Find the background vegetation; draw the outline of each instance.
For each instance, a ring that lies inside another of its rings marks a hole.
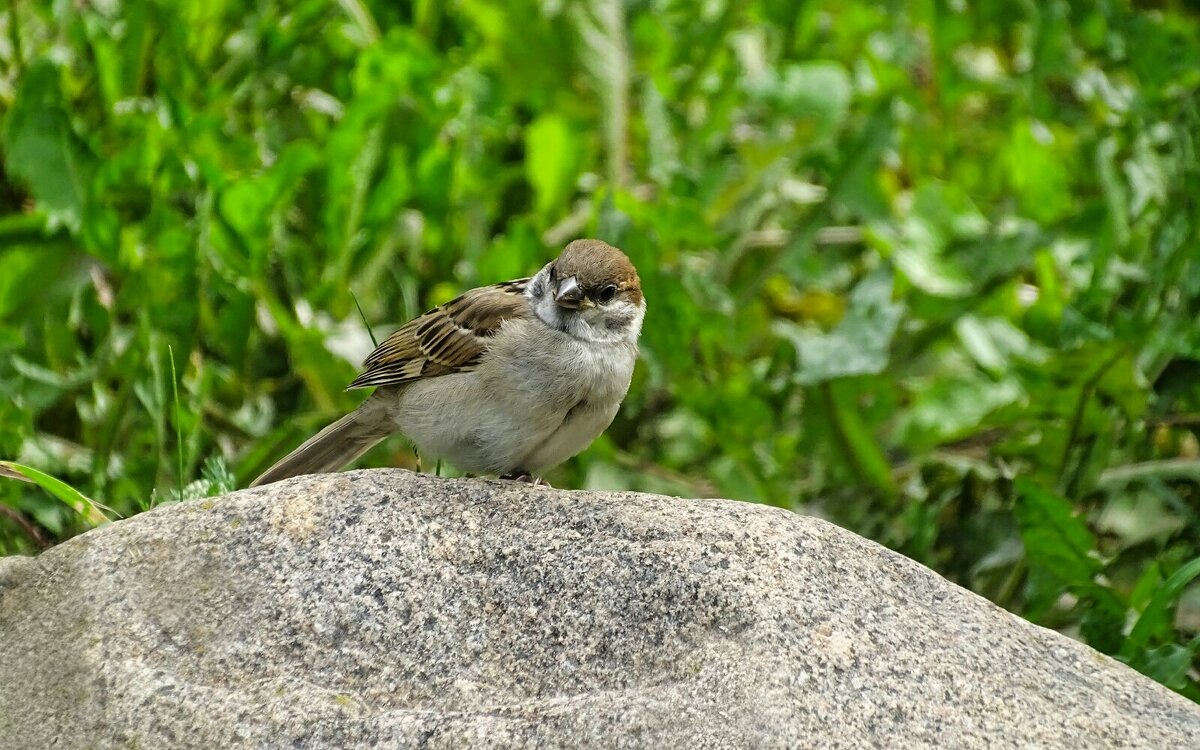
[[[352,293],[376,334],[474,285],[530,274],[572,237],[597,235],[623,247],[641,269],[650,309],[641,362],[626,406],[605,438],[549,478],[558,486],[639,489],[749,499],[825,516],[911,556],[1027,618],[1067,632],[1198,699],[1200,531],[1200,207],[1200,16],[1184,2],[653,0],[544,0],[540,2],[331,0],[13,0],[0,15],[0,452],[11,475],[45,472],[65,485],[0,479],[0,554],[31,553],[115,516],[243,485],[282,453],[362,398],[342,390],[372,345]],[[402,437],[369,454],[367,465],[416,465]]]

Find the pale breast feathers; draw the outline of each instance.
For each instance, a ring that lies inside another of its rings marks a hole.
[[[365,360],[363,372],[349,385],[348,389],[407,383],[415,380],[471,370],[476,366],[487,348],[489,338],[495,335],[505,320],[532,316],[532,312],[524,295],[527,279],[519,279],[472,290],[408,322],[382,342]]]

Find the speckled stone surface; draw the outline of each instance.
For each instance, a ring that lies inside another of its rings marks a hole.
[[[438,479],[392,470],[305,477],[208,501],[163,508],[85,535],[35,558],[0,558],[0,748],[351,748],[576,747],[653,748],[897,747],[1200,748],[1200,708],[1083,645],[1016,618],[907,559],[824,522],[765,507],[725,501],[688,501],[648,495],[564,492],[497,481]]]

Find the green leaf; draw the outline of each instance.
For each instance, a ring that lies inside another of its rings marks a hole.
[[[854,394],[844,387],[844,382],[824,383],[829,410],[836,430],[851,463],[858,473],[872,485],[889,497],[895,495],[895,485],[892,475],[892,469],[879,442],[863,418],[861,409],[854,401]]]
[[[1130,660],[1130,664],[1140,672],[1154,680],[1172,689],[1179,690],[1187,685],[1187,674],[1191,667],[1196,651],[1195,642],[1187,647],[1174,642],[1148,650],[1138,657]]]
[[[904,305],[892,301],[893,278],[889,271],[881,268],[860,281],[851,294],[846,317],[828,334],[817,333],[788,321],[776,321],[773,326],[776,333],[791,340],[797,351],[799,366],[795,379],[798,384],[811,385],[841,377],[881,373],[888,363],[890,345],[904,310]]]
[[[527,178],[535,190],[537,210],[543,214],[564,205],[572,193],[579,159],[580,141],[565,118],[557,114],[547,114],[536,119],[526,131],[525,144],[525,170]]]
[[[1074,204],[1069,161],[1070,144],[1064,142],[1067,138],[1065,130],[1053,130],[1043,123],[1035,120],[1019,120],[1013,126],[1006,154],[1006,160],[1009,184],[1016,194],[1024,211],[1037,220],[1047,222],[1058,220],[1068,213]]]
[[[1089,585],[1102,568],[1100,560],[1095,556],[1096,539],[1084,522],[1074,514],[1072,506],[1067,500],[1041,487],[1029,479],[1021,478],[1016,481],[1017,500],[1015,511],[1029,564],[1044,568],[1064,583],[1070,585]]]
[[[1132,656],[1145,649],[1153,641],[1170,641],[1174,638],[1173,624],[1171,618],[1172,609],[1186,586],[1200,574],[1200,557],[1182,566],[1157,590],[1131,630],[1123,652],[1126,656]]]
[[[1032,341],[1025,332],[1011,324],[1008,320],[997,317],[983,319],[971,314],[960,317],[955,323],[955,331],[963,346],[979,366],[997,377],[1011,369],[1015,359],[1040,363],[1048,357],[1047,352]]]
[[[964,437],[980,426],[989,415],[1003,407],[1020,402],[1025,394],[1017,380],[1010,376],[996,381],[972,372],[960,375],[950,375],[931,381],[921,380],[904,384],[914,393],[911,407],[902,414],[896,424],[895,431],[898,440],[915,448],[927,449],[947,441]]]
[[[1163,582],[1161,567],[1158,562],[1154,561],[1149,564],[1135,585],[1129,596],[1130,606],[1139,612],[1145,610],[1152,598]]]
[[[1172,511],[1162,494],[1143,488],[1130,488],[1125,490],[1113,492],[1099,514],[1094,517],[1094,526],[1098,532],[1112,538],[1125,549],[1153,539],[1165,539],[1183,530],[1187,524],[1186,519]]]
[[[783,111],[798,118],[801,125],[807,123],[811,131],[811,140],[818,141],[826,139],[835,134],[847,116],[852,95],[852,87],[849,74],[841,64],[833,61],[814,61],[806,63],[793,64],[786,67],[781,78],[771,82],[769,90],[771,97]]]
[[[63,277],[67,263],[65,250],[55,247],[10,247],[0,254],[0,319],[5,319],[12,315],[21,313],[26,305],[45,298],[47,290],[56,279]]]
[[[917,226],[906,226],[907,240],[895,247],[893,258],[897,268],[916,287],[929,294],[942,297],[959,298],[973,293],[973,285],[968,275],[947,258],[938,254],[934,244],[923,230],[917,231]]]
[[[209,496],[216,496],[232,492],[237,489],[236,478],[221,455],[214,455],[205,459],[201,472],[202,479],[210,484],[211,488]]]
[[[95,159],[75,134],[63,105],[59,68],[44,58],[33,64],[24,75],[11,110],[7,115],[1,140],[5,151],[5,169],[27,183],[38,207],[45,212],[51,224],[64,225],[74,233],[80,232],[89,199],[89,188],[94,169]]]
[[[953,185],[934,180],[924,181],[916,190],[913,201],[912,214],[943,242],[981,238],[986,234],[990,223],[964,190]]]
[[[935,181],[928,181],[915,190],[912,208],[894,230],[894,219],[875,222],[871,235],[883,248],[890,252],[896,267],[913,285],[931,295],[946,297],[963,297],[974,292],[981,279],[967,272],[956,257],[947,251],[952,241],[977,239],[987,232],[988,222],[979,210],[962,191]]]
[[[1102,653],[1111,655],[1117,653],[1123,644],[1127,609],[1122,600],[1114,594],[1113,590],[1103,585],[1095,584],[1085,587],[1077,587],[1075,593],[1080,599],[1085,611],[1080,626],[1080,633],[1085,641],[1091,646]]]

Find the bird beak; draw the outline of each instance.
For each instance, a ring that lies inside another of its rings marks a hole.
[[[555,297],[555,302],[561,307],[572,309],[579,309],[583,300],[583,291],[579,286],[576,277],[572,276],[562,280],[558,285]]]

